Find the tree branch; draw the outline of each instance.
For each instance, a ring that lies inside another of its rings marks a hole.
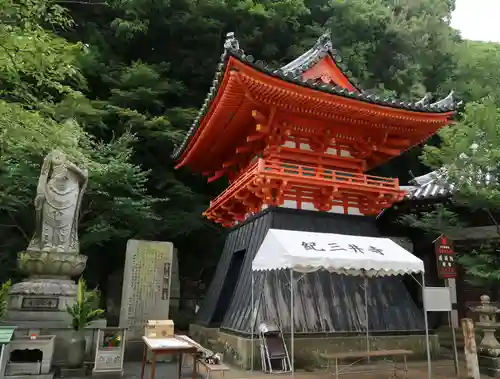
[[[491,220],[495,225],[496,227],[496,231],[499,236],[500,236],[500,226],[491,212],[489,208],[486,209],[486,210]]]
[[[20,232],[28,244],[31,240],[25,232],[20,226],[15,219],[10,211],[6,210],[8,211],[6,211],[9,217],[15,225],[11,225]]]
[[[6,53],[13,66],[16,71],[16,72],[20,71],[17,65],[17,63],[14,58],[14,57],[11,52],[7,47],[2,44],[0,44],[0,46]],[[19,73],[18,76],[19,78]]]

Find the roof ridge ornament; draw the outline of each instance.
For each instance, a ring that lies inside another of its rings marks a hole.
[[[233,32],[228,32],[226,35],[226,39],[224,43],[224,49],[227,50],[229,49],[234,50],[239,50],[239,43],[235,36],[235,33]]]
[[[427,92],[422,99],[416,102],[415,105],[418,106],[428,106],[433,97],[431,93]]]
[[[324,33],[317,39],[317,41],[315,45],[316,48],[320,48],[322,50],[329,51],[333,49],[333,44],[330,31],[328,31]]]

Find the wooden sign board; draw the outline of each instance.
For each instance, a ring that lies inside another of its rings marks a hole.
[[[440,236],[434,243],[437,262],[437,270],[439,278],[444,279],[451,279],[457,277],[457,269],[455,252],[451,240],[444,236]]]

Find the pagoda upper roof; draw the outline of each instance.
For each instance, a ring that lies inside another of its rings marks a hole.
[[[337,50],[333,49],[333,45],[330,34],[323,34],[317,41],[313,47],[291,62],[281,67],[280,70],[284,76],[292,75],[296,78],[301,78],[302,75],[327,56],[331,58],[336,67],[346,83],[345,87],[353,92],[362,92],[359,88],[357,79],[352,76],[352,74],[344,64],[341,55]]]
[[[233,33],[228,33],[224,46],[224,50],[211,87],[199,112],[181,143],[175,149],[172,155],[172,159],[180,159],[196,142],[195,135],[204,124],[204,120],[212,115],[217,104],[216,99],[220,93],[220,89],[225,85],[226,72],[231,70],[230,63],[236,61],[274,80],[278,79],[284,83],[296,85],[307,90],[311,90],[318,93],[374,106],[380,109],[393,110],[417,116],[426,116],[430,117],[454,113],[460,104],[455,98],[453,92],[443,99],[433,103],[429,94],[417,102],[407,102],[392,98],[383,98],[360,90],[356,81],[341,63],[342,59],[337,51],[332,48],[332,43],[329,35],[322,35],[313,47],[302,55],[284,66],[276,69],[270,67],[261,60],[255,60],[253,56],[247,55],[240,47],[238,42]],[[333,62],[340,72],[334,83],[328,83],[324,81],[304,78],[304,74],[325,57],[331,57]]]

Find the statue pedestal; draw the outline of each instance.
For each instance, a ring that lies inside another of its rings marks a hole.
[[[79,276],[85,268],[87,259],[85,255],[56,252],[25,251],[18,254],[18,268],[30,277],[12,286],[9,292],[8,310],[5,325],[18,325],[13,337],[26,337],[32,334],[41,335],[56,335],[53,360],[54,365],[64,365],[67,359],[68,346],[73,333],[71,318],[65,309],[76,301],[77,291],[77,284],[70,278]],[[85,329],[86,345],[86,357],[92,361],[95,348],[95,338],[98,328],[106,327],[106,319],[95,321]]]
[[[57,321],[62,322],[70,326],[72,321],[66,310],[66,306],[70,305],[75,301],[76,297],[77,286],[74,281],[67,279],[28,279],[16,284],[11,289],[9,299],[8,312],[7,319],[18,326],[18,321]]]
[[[71,277],[79,276],[85,268],[87,259],[85,255],[54,252],[32,251],[25,251],[18,254],[18,268],[23,273],[29,275],[28,279],[13,285],[9,292],[9,299],[7,319],[18,326],[18,321],[57,321],[64,322],[71,326],[71,319],[66,311],[66,307],[75,301],[77,293],[77,286]]]

